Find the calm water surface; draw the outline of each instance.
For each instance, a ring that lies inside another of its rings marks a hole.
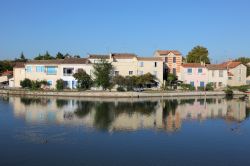
[[[173,99],[93,99],[42,98],[12,97],[0,96],[0,166],[7,166],[11,165],[24,166],[72,165],[76,166],[81,165],[94,166],[104,165],[108,166],[133,165],[139,166],[178,165],[219,165],[224,166],[233,165],[250,165],[250,123],[249,119],[250,107],[250,102],[236,99],[232,100],[226,100],[222,98],[195,98],[187,99],[183,98]]]

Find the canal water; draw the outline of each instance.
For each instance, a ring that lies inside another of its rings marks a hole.
[[[124,166],[152,166],[181,165],[185,166],[192,165],[225,166],[250,165],[250,123],[249,119],[250,107],[250,102],[238,99],[227,100],[219,97],[213,98],[205,98],[141,99],[100,99],[78,98],[42,98],[9,96],[0,96],[0,166],[40,166],[57,165],[62,166],[67,165],[78,166]]]

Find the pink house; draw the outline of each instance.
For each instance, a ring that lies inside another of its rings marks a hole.
[[[197,89],[199,87],[205,87],[208,81],[208,72],[206,67],[205,64],[199,63],[185,63],[187,64],[182,64],[181,69],[181,75],[180,80],[184,82],[183,83],[187,84],[191,84],[193,86]]]

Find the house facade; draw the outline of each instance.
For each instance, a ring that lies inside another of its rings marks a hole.
[[[221,65],[219,64],[209,64],[207,65],[208,75],[208,82],[213,84],[213,87],[216,89],[225,88],[227,86],[228,74],[227,69]]]
[[[180,77],[181,69],[182,59],[182,55],[179,51],[175,50],[157,50],[154,54],[155,57],[160,57],[164,63],[164,72],[167,73],[171,73],[179,77]]]
[[[37,81],[45,80],[47,81],[50,88],[56,88],[56,82],[59,78],[64,80],[64,86],[68,88],[76,88],[77,82],[74,78],[73,75],[75,73],[80,69],[82,69],[87,72],[86,73],[90,74],[92,66],[91,66],[89,61],[85,58],[65,58],[67,59],[45,60],[37,60],[29,61],[25,63],[22,65],[16,65],[14,68],[14,87],[21,87],[20,82],[26,78],[34,81],[39,80]]]
[[[205,65],[206,64],[196,63],[185,63],[187,64],[182,64],[180,70],[181,74],[180,75],[180,80],[184,82],[183,83],[187,84],[191,84],[193,86],[197,89],[199,88],[197,87],[205,87],[208,82],[208,71]]]
[[[88,60],[93,63],[98,63],[102,59],[104,59],[112,64],[114,68],[114,75],[129,76],[135,76],[142,75],[148,73],[150,73],[156,77],[156,82],[158,82],[158,86],[160,87],[163,82],[163,63],[161,58],[157,57],[138,57],[138,56],[134,54],[122,53],[112,53],[109,55],[89,55]]]

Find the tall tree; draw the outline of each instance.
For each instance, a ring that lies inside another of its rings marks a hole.
[[[83,70],[77,70],[79,71],[72,76],[78,81],[78,88],[81,89],[86,90],[90,88],[91,88],[93,82],[90,76],[91,75],[89,75]]]
[[[27,60],[23,52],[20,54],[20,57],[15,59],[15,62],[26,62]]]
[[[50,55],[48,51],[45,51],[47,52],[43,55],[40,55],[40,54],[36,57],[33,59],[38,60],[47,60],[56,59],[54,57]]]
[[[185,60],[189,63],[198,63],[203,62],[207,64],[210,64],[209,53],[207,49],[207,48],[201,46],[197,46],[193,48],[188,54],[186,58],[188,58]]]
[[[112,64],[106,61],[107,60],[102,60],[98,63],[96,63],[93,65],[94,71],[93,73],[95,77],[94,83],[95,82],[98,87],[100,87],[100,86],[105,90],[111,87],[112,83],[112,79],[113,75],[112,76],[113,68]]]
[[[238,61],[243,62],[241,63],[247,66],[247,76],[249,76],[250,74],[250,66],[248,66],[248,63],[250,63],[250,58],[246,57],[240,57],[238,58],[233,61]]]
[[[64,59],[65,57],[62,53],[58,52],[56,56],[56,59]]]

